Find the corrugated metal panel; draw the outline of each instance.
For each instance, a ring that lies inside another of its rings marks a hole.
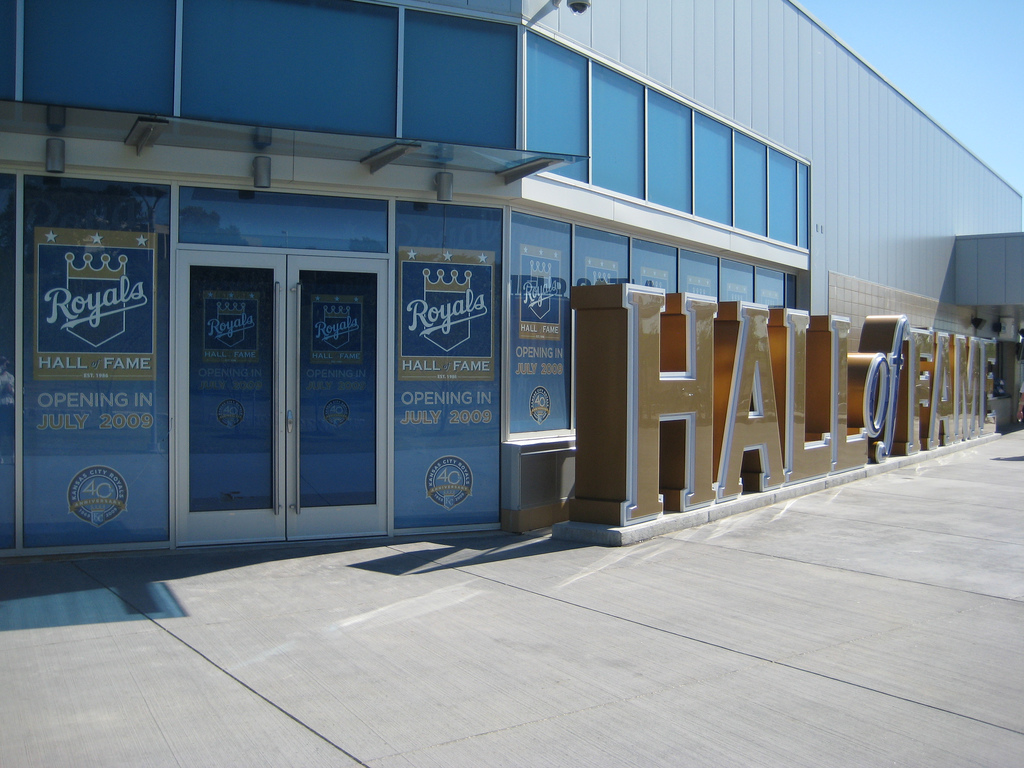
[[[978,245],[976,240],[958,241],[955,251],[955,269],[956,281],[955,300],[957,304],[966,305],[975,305],[979,304],[977,279],[978,269]]]
[[[735,76],[736,59],[734,49],[734,0],[715,0],[715,97],[713,103],[716,110],[725,115],[730,116],[734,115]]]
[[[751,127],[753,103],[753,65],[752,60],[754,47],[751,11],[751,0],[736,0],[734,18],[735,59],[734,78],[733,118],[742,125]]]
[[[673,5],[672,0],[648,0],[648,31],[650,42],[647,53],[648,61],[649,75],[655,80],[665,84],[671,84],[673,79],[673,41],[672,37],[673,25]]]
[[[673,57],[671,87],[679,93],[690,98],[695,98],[695,57],[696,53],[694,41],[694,0],[673,0],[672,28],[673,32],[672,57]]]
[[[595,13],[593,8],[580,18],[592,17],[592,32],[594,48],[604,55],[616,61],[623,61],[622,52],[622,42],[625,36],[621,27],[624,6],[631,7],[633,0],[601,0],[603,4],[600,13]],[[641,43],[631,40],[627,45],[634,47]]]
[[[1006,270],[1005,274],[1006,302],[1014,304],[1024,304],[1024,235],[1006,239]]]
[[[1006,293],[1004,276],[1006,272],[1006,238],[982,238],[976,241],[977,245],[977,300],[972,304],[995,304],[1000,305],[1006,302]]]
[[[620,40],[619,44],[621,53],[619,61],[637,72],[648,73],[648,52],[651,42],[649,38],[648,11],[648,0],[614,0],[620,6]]]
[[[715,102],[715,4],[710,0],[697,0],[694,5],[694,26],[695,34],[692,42],[694,55],[694,98],[701,103],[713,107]]]

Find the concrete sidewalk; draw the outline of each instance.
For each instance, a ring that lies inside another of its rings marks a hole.
[[[210,550],[10,563],[0,566],[0,762],[1,766],[380,766],[1022,766],[1024,758],[1024,431],[961,452],[617,550],[506,534],[447,536],[427,540]]]

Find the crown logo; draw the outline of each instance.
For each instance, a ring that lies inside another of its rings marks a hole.
[[[245,312],[245,305],[241,302],[219,301],[216,304],[216,308],[220,314],[240,314]]]
[[[84,256],[84,266],[80,268],[74,266],[75,255],[69,252],[64,255],[67,263],[67,275],[69,279],[91,279],[120,280],[125,274],[125,266],[128,260],[127,256],[123,254],[118,256],[118,268],[113,268],[110,264],[111,258],[109,254],[103,253],[100,257],[100,266],[92,267],[93,254],[87,252]]]
[[[325,315],[329,317],[348,317],[351,313],[351,307],[344,305],[329,305],[324,308]]]
[[[458,272],[454,268],[450,270],[450,276],[446,279],[443,269],[439,268],[437,271],[437,276],[436,280],[432,280],[430,276],[432,270],[428,269],[423,270],[425,290],[432,291],[459,292],[465,293],[469,290],[471,279],[471,273],[468,269],[463,273],[464,277],[464,281],[459,281]]]
[[[545,277],[550,277],[552,269],[552,264],[548,261],[543,261],[531,260],[530,265],[532,275],[536,277],[544,276]]]

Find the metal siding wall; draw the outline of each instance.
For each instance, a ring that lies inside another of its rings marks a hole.
[[[1004,276],[1006,272],[1006,238],[983,238],[977,241],[977,300],[972,304],[1004,304],[1006,300],[1006,292]]]
[[[1006,271],[1005,275],[1006,297],[1006,302],[1014,304],[1024,304],[1024,237],[1008,238],[1006,248]]]
[[[768,135],[770,94],[769,55],[769,0],[751,0],[751,69],[750,74],[752,94],[751,115],[748,125],[754,130],[766,136]]]
[[[648,15],[647,13],[649,43],[648,52],[648,62],[649,74],[654,80],[667,84],[671,84],[673,79],[673,43],[672,34],[674,23],[673,5],[672,0],[648,0]]]
[[[977,282],[978,270],[978,240],[969,240],[957,243],[955,251],[955,271],[956,285],[953,299],[959,304],[978,304],[978,286]]]
[[[754,44],[752,20],[751,0],[736,0],[734,18],[734,44],[735,58],[734,81],[734,104],[733,115],[735,120],[744,125],[751,125],[753,109],[753,58]]]
[[[713,104],[716,110],[725,115],[730,116],[734,115],[735,76],[736,58],[734,50],[734,0],[718,0],[715,4],[715,98]]]
[[[672,26],[673,34],[672,57],[672,81],[668,84],[680,94],[693,98],[695,89],[694,5],[694,0],[673,0]]]
[[[695,0],[693,20],[694,26],[693,50],[694,60],[694,97],[698,102],[711,107],[715,106],[715,6],[711,0]]]
[[[617,0],[620,4],[620,28],[621,32],[620,45],[621,55],[618,60],[625,65],[638,72],[648,73],[648,50],[650,45],[648,20],[649,6],[648,0]]]

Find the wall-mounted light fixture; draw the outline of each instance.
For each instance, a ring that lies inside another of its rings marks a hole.
[[[63,139],[55,138],[48,138],[46,142],[45,167],[47,172],[52,173],[64,173],[65,169],[65,143]]]
[[[452,172],[442,171],[435,174],[435,185],[437,192],[437,200],[443,202],[449,202],[453,200],[453,176]]]
[[[977,332],[984,324],[984,319],[979,317],[971,317],[970,323]]]
[[[268,156],[256,156],[253,160],[252,169],[253,167],[253,183],[255,188],[269,188],[271,185],[271,158]]]

